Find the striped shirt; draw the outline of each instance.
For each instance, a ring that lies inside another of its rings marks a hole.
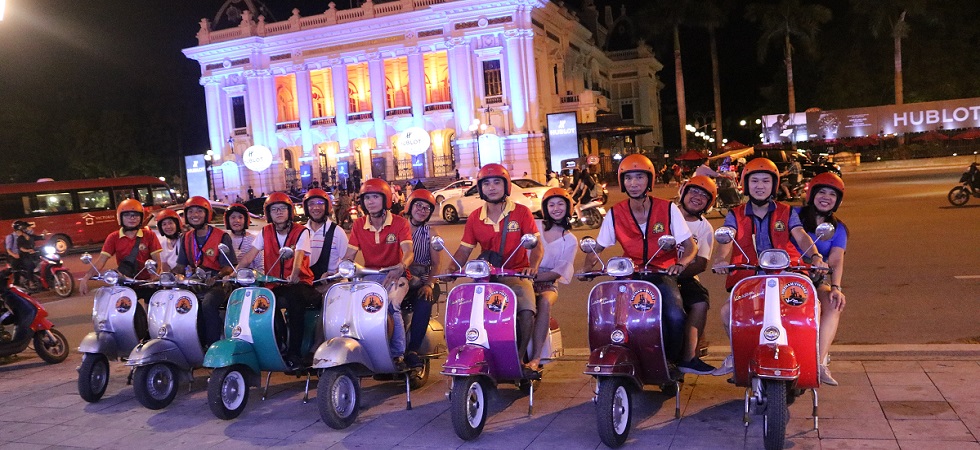
[[[431,253],[431,248],[429,244],[430,236],[430,229],[428,223],[415,229],[413,233],[413,243],[414,259],[413,264],[426,266],[430,266],[432,262]]]

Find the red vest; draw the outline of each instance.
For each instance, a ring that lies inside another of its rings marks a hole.
[[[209,270],[220,271],[223,258],[220,254],[219,246],[225,234],[225,232],[217,228],[209,226],[209,234],[202,248],[198,249],[195,235],[196,231],[187,232],[183,236],[183,249],[187,258],[189,265],[193,270],[199,267]]]
[[[624,251],[624,255],[632,260],[637,270],[642,270],[644,263],[658,251],[658,240],[660,236],[671,233],[670,222],[671,215],[670,210],[671,203],[665,200],[650,197],[652,204],[647,220],[646,235],[644,236],[630,208],[629,200],[625,200],[615,205],[612,209],[616,239],[621,245]],[[677,254],[676,249],[660,251],[654,259],[650,262],[649,267],[659,269],[666,269],[677,262]]]
[[[270,223],[262,228],[264,266],[267,275],[287,279],[292,272],[293,263],[297,260],[297,256],[286,260],[279,260],[279,251],[280,247],[276,231],[274,225]],[[290,228],[284,245],[294,249],[301,235],[308,230],[304,227],[297,224],[293,223]],[[308,285],[312,285],[314,278],[308,263],[301,264],[299,278],[300,282]]]
[[[748,256],[748,261],[736,247],[732,251],[731,264],[758,264],[758,255],[753,237],[756,232],[753,218],[746,215],[746,203],[732,209],[737,223],[737,229],[735,239]],[[775,210],[771,214],[769,221],[770,229],[764,231],[769,233],[773,248],[787,250],[792,261],[798,261],[801,255],[791,241],[791,236],[789,228],[789,221],[791,209],[789,205],[776,202]],[[755,274],[752,270],[739,270],[730,272],[726,281],[726,289],[730,291],[738,281]]]

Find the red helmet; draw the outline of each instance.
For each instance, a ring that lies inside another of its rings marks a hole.
[[[119,226],[123,226],[122,215],[125,212],[136,212],[140,214],[140,226],[142,226],[145,215],[143,205],[138,200],[132,199],[126,199],[119,203],[116,211],[117,213],[117,222]]]
[[[749,195],[748,179],[753,173],[762,172],[770,174],[773,179],[773,186],[771,195],[774,195],[779,185],[779,171],[774,162],[766,158],[756,158],[745,164],[743,168],[741,181],[743,188],[743,194]]]
[[[366,194],[381,194],[384,198],[385,210],[391,209],[393,202],[393,195],[391,187],[386,181],[378,178],[373,178],[365,181],[362,185],[360,191],[360,201],[363,208],[364,202],[363,196]]]
[[[230,206],[226,211],[224,217],[224,221],[226,230],[231,231],[230,219],[231,213],[240,213],[244,216],[245,220],[245,224],[244,228],[247,229],[250,225],[250,216],[247,207],[239,203],[235,203]]]
[[[157,230],[162,234],[164,234],[162,227],[162,222],[166,219],[173,219],[177,227],[177,232],[179,233],[183,225],[179,215],[173,210],[169,209],[162,209],[156,216]]]
[[[841,178],[832,172],[824,172],[813,177],[807,185],[807,205],[813,204],[813,198],[816,192],[825,187],[833,189],[837,192],[837,201],[831,211],[836,212],[842,201],[844,194],[844,184]]]
[[[504,196],[506,197],[510,195],[511,189],[511,178],[508,170],[500,164],[492,163],[484,166],[478,171],[477,180],[478,191],[481,199],[485,201],[488,200],[482,191],[482,182],[484,179],[495,178],[500,178],[504,180],[505,188]]]
[[[410,216],[414,201],[422,201],[430,204],[432,209],[429,216],[430,219],[432,214],[435,210],[436,206],[436,201],[434,196],[428,189],[416,189],[410,194],[406,200],[407,211],[408,211]]]
[[[565,189],[558,187],[554,187],[547,190],[543,195],[541,204],[543,217],[551,219],[547,211],[547,204],[550,199],[556,197],[562,198],[566,204],[566,208],[565,217],[571,217],[571,211],[572,199],[570,195]]]
[[[289,196],[282,192],[274,192],[266,197],[263,209],[266,215],[266,219],[270,224],[272,221],[270,210],[271,206],[281,203],[288,205],[288,221],[292,221],[294,212],[293,211],[293,203]]]
[[[328,193],[323,190],[318,188],[314,188],[309,190],[304,196],[303,201],[303,206],[307,216],[309,216],[308,207],[308,200],[315,198],[320,198],[325,200],[325,217],[329,217],[332,213],[332,209],[331,200]]]
[[[195,196],[190,198],[185,202],[184,207],[186,217],[187,211],[190,207],[198,207],[204,209],[206,212],[206,218],[205,223],[210,223],[213,217],[213,210],[209,201],[205,198],[201,196]]]
[[[684,196],[691,187],[696,187],[703,190],[709,194],[709,198],[703,210],[698,213],[702,214],[713,206],[716,198],[717,198],[717,186],[714,180],[707,176],[703,175],[695,175],[680,187],[680,201],[683,203]]]
[[[622,192],[626,192],[624,181],[624,175],[629,172],[645,172],[649,178],[648,185],[646,191],[651,191],[653,184],[655,171],[653,163],[645,156],[641,154],[631,154],[622,159],[619,166],[618,173],[618,177]]]

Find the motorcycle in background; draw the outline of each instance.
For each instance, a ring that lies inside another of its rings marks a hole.
[[[21,279],[21,283],[28,292],[34,293],[52,290],[59,296],[65,298],[72,295],[74,288],[74,280],[70,272],[63,265],[63,261],[53,245],[48,245],[43,247],[39,255],[39,263],[32,273],[21,270],[10,273]]]
[[[961,184],[951,189],[947,196],[948,201],[954,206],[959,207],[963,206],[968,202],[971,197],[975,197],[980,198],[980,182],[974,182],[974,177],[979,175],[975,175],[970,171],[963,173],[959,181]]]
[[[65,336],[55,328],[52,322],[47,318],[48,313],[40,303],[18,286],[0,282],[0,358],[21,353],[32,344],[35,351],[41,359],[50,364],[62,363],[69,356],[69,345]],[[6,263],[0,266],[0,280],[9,280],[11,269]]]

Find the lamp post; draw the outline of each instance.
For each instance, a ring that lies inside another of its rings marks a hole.
[[[204,157],[205,163],[205,170],[206,178],[209,200],[213,200],[215,196],[214,194],[211,177],[212,177],[211,170],[212,165],[212,161],[214,158],[214,154],[213,150],[208,149]]]

